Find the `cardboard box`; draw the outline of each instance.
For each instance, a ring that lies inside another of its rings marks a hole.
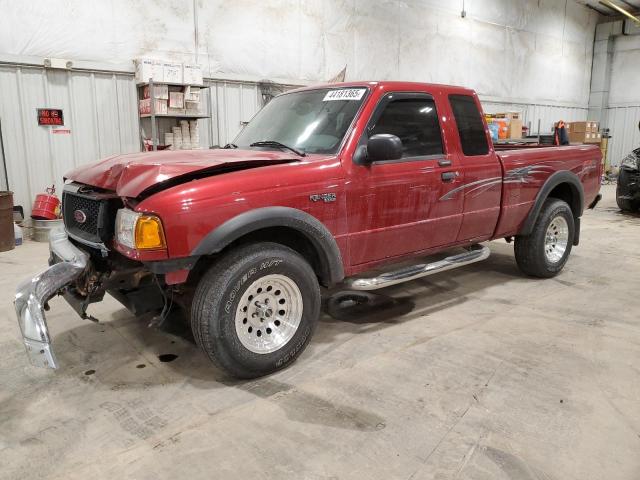
[[[518,119],[511,119],[508,126],[508,138],[513,139],[522,139],[522,120]]]
[[[201,115],[202,113],[201,106],[200,102],[195,102],[186,101],[185,106],[187,114],[192,115]]]
[[[570,143],[586,143],[587,137],[587,133],[585,132],[576,132],[570,131],[568,134]]]
[[[153,92],[154,94],[154,98],[167,100],[169,97],[168,85],[154,85]],[[143,98],[150,98],[151,89],[149,85],[145,85],[143,89]]]
[[[185,101],[192,102],[198,102],[200,101],[201,91],[200,87],[194,86],[188,86],[186,87],[185,88]]]
[[[151,79],[157,82],[163,82],[164,80],[163,63],[156,60],[146,58],[142,58],[135,61],[136,65],[136,72],[135,77],[136,83],[147,83]]]
[[[602,138],[601,133],[584,132],[569,132],[569,137],[570,143],[593,144],[599,144]]]
[[[579,122],[572,122],[566,124],[567,131],[577,133],[584,133],[582,132],[591,133],[596,133],[599,131],[599,127],[598,122],[584,121]]]
[[[184,94],[181,92],[175,92],[171,91],[173,92],[169,92],[169,108],[180,109],[184,109],[185,107]]]
[[[590,133],[588,138],[586,142],[587,143],[599,144],[601,142],[602,138],[600,133]]]
[[[522,120],[520,112],[504,112],[502,113],[486,114],[487,121],[489,121],[493,119],[505,119],[510,121],[511,120]]]
[[[169,113],[168,112],[167,100],[160,99],[156,99],[154,103],[155,114],[161,115]],[[139,114],[151,114],[151,99],[149,98],[139,100]]]
[[[585,133],[590,130],[589,123],[590,122],[572,122],[566,124],[567,131],[571,133]]]
[[[202,70],[199,65],[187,64],[183,64],[183,83],[190,85],[203,85],[203,79]]]
[[[163,65],[163,72],[164,82],[169,83],[175,83],[179,84],[183,83],[183,68],[182,64],[178,63],[172,63],[164,62]]]

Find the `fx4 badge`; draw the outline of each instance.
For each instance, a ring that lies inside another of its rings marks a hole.
[[[309,197],[311,201],[315,202],[322,201],[326,203],[333,202],[337,201],[336,200],[336,193],[324,193],[320,194],[313,194]]]

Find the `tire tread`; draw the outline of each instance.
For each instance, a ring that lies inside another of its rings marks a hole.
[[[569,256],[573,242],[575,232],[574,230],[573,215],[569,206],[565,201],[555,198],[548,198],[544,203],[535,223],[530,235],[524,236],[517,236],[515,240],[514,251],[517,264],[520,270],[527,275],[543,278],[549,278],[555,276],[561,271]],[[556,211],[561,211],[563,210],[568,213],[569,220],[569,236],[567,250],[564,257],[560,263],[551,268],[547,263],[545,258],[543,245],[547,227],[551,220],[551,215]]]
[[[315,282],[312,294],[317,296],[319,306],[320,300],[320,291],[316,276],[308,262],[295,251],[283,245],[270,242],[261,242],[241,246],[231,250],[214,261],[197,285],[192,302],[192,308],[190,321],[193,335],[197,345],[206,353],[209,358],[217,367],[227,371],[237,378],[252,378],[264,374],[250,371],[240,365],[233,365],[227,358],[223,358],[223,352],[217,351],[213,341],[223,332],[212,331],[209,318],[217,313],[208,311],[211,305],[219,305],[223,298],[237,271],[237,265],[247,264],[262,258],[267,254],[277,252],[294,258],[298,263]],[[313,329],[307,342],[312,335]],[[305,349],[301,348],[299,353]]]

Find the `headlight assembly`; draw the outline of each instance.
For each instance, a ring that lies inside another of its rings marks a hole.
[[[147,250],[165,248],[166,246],[165,238],[161,221],[157,216],[151,215],[147,215],[124,208],[118,210],[116,218],[116,239],[118,243],[129,248],[139,250]]]

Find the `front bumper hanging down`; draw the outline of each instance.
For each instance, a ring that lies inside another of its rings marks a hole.
[[[24,281],[17,287],[14,302],[19,324],[28,356],[31,364],[41,367],[57,368],[57,363],[51,347],[51,342],[45,316],[44,305],[65,286],[77,278],[84,270],[88,262],[88,255],[70,242],[64,228],[52,229],[49,236],[50,249],[55,261],[59,261],[46,270],[30,279]]]

